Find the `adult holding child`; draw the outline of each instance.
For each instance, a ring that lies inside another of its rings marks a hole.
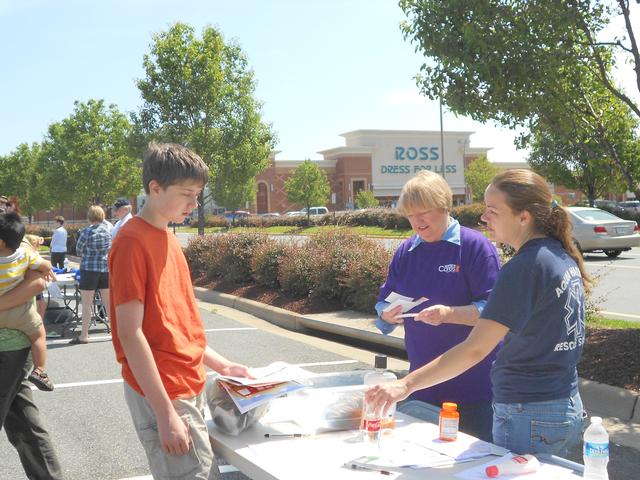
[[[452,208],[452,191],[442,176],[423,170],[404,185],[397,206],[398,211],[407,217],[415,233],[398,248],[390,265],[387,279],[380,289],[376,310],[378,314],[377,325],[384,334],[390,333],[396,325],[404,323],[406,348],[410,362],[410,370],[415,371],[454,346],[465,340],[480,316],[499,270],[499,258],[495,248],[480,232],[462,226],[448,214]],[[491,442],[492,420],[490,370],[496,350],[463,375],[427,390],[418,390],[410,398],[440,407],[443,402],[455,402],[459,406],[461,430]],[[385,300],[391,292],[413,298],[427,297],[428,301],[410,310],[417,315],[412,318],[403,319],[401,305],[385,312],[389,305]],[[420,406],[412,402],[399,408],[404,412],[421,417]]]
[[[109,311],[109,274],[107,264],[108,254],[112,239],[110,231],[104,224],[105,216],[104,210],[99,205],[93,205],[88,209],[87,218],[91,224],[82,230],[76,244],[76,254],[81,257],[79,287],[82,305],[82,326],[80,334],[71,340],[69,344],[89,344],[89,329],[92,317],[94,298],[96,290],[100,291],[101,298],[106,310]]]
[[[487,225],[490,238],[515,248],[516,255],[503,266],[480,319],[466,340],[399,381],[371,389],[367,394],[370,401],[384,409],[416,390],[432,387],[459,375],[483,360],[504,339],[504,343],[498,354],[491,373],[493,388],[493,442],[518,454],[548,453],[562,456],[579,441],[582,433],[583,409],[578,389],[577,366],[585,338],[585,291],[592,283],[580,255],[572,241],[572,226],[567,212],[555,202],[544,178],[529,170],[509,170],[495,176],[485,193],[486,208],[482,218]]]

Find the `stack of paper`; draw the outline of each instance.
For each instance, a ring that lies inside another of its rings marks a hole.
[[[309,372],[283,362],[276,362],[266,367],[252,369],[254,379],[231,376],[220,376],[218,380],[220,384],[227,392],[240,412],[244,413],[271,400],[304,388],[299,381],[309,376]]]
[[[422,297],[415,299],[401,295],[395,292],[391,292],[385,299],[385,301],[391,303],[382,310],[385,312],[389,311],[401,305],[403,313],[407,312],[412,309],[429,300],[427,297]]]

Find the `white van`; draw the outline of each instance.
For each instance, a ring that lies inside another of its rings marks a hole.
[[[329,213],[329,212],[327,207],[317,206],[319,207],[310,207],[309,212],[311,216],[320,215],[325,215]],[[305,208],[301,209],[300,213],[305,216],[307,215],[307,210],[308,209]]]

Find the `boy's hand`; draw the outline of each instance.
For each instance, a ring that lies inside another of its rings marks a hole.
[[[190,446],[190,439],[188,426],[185,423],[178,415],[174,408],[167,417],[157,417],[157,424],[160,441],[163,451],[170,455],[182,455],[188,453]]]
[[[56,281],[56,277],[54,272],[53,272],[51,264],[48,264],[43,268],[42,273],[44,277],[45,281],[52,282]]]
[[[244,365],[240,364],[231,364],[223,370],[226,371],[220,373],[224,375],[239,377],[254,379],[255,377],[251,372],[250,368]]]

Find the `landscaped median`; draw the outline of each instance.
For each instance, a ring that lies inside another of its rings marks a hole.
[[[287,328],[297,329],[301,321],[294,315],[350,310],[361,312],[367,317],[373,314],[380,285],[385,281],[392,254],[378,243],[344,229],[338,228],[309,237],[308,241],[299,243],[286,243],[258,233],[233,233],[222,235],[208,235],[192,238],[186,251],[196,285],[256,301],[260,304],[246,307],[249,314],[252,307],[264,313],[263,304],[288,310],[291,316]],[[589,306],[587,322],[587,339],[579,372],[582,378],[640,392],[640,322],[603,319],[597,315],[597,309]],[[287,315],[279,312],[277,318]]]

